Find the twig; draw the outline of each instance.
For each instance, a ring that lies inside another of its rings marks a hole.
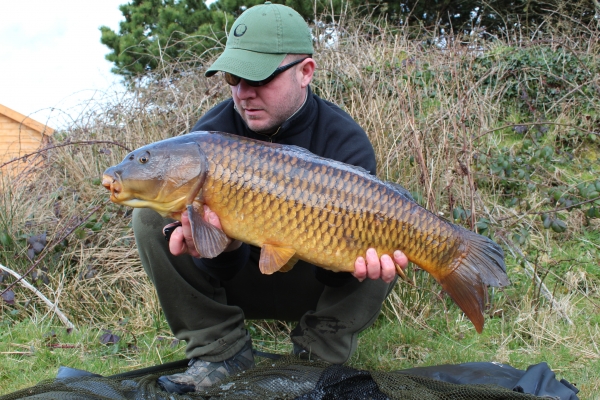
[[[4,163],[0,165],[0,169],[7,165],[20,160],[26,159],[34,155],[48,151],[57,148],[64,147],[72,145],[91,144],[110,144],[121,147],[129,152],[131,151],[129,148],[119,143],[112,141],[78,141],[76,142],[71,142],[55,145],[49,146],[39,150],[11,160]]]
[[[73,330],[75,327],[69,320],[58,308],[56,304],[54,304],[38,290],[24,279],[25,278],[21,276],[16,272],[11,269],[0,264],[0,269],[4,270],[15,277],[21,285],[31,290],[49,307],[51,311],[54,311],[63,324],[67,327],[68,330]]]
[[[569,325],[573,325],[572,321],[560,305],[554,298],[552,294],[535,271],[535,269],[527,259],[523,253],[519,246],[501,236],[500,236],[510,251],[513,257],[517,258],[515,254],[516,253],[522,258],[525,268],[525,272],[531,280],[533,278],[540,288],[540,292],[551,304],[552,308],[556,310]]]
[[[55,348],[64,348],[62,349],[78,348],[82,346],[79,344],[63,344],[57,343],[59,344],[46,344],[46,347]]]
[[[470,221],[470,226],[471,230],[474,230],[476,226],[475,197],[475,192],[476,192],[474,179],[469,166],[471,165],[472,158],[473,152],[473,142],[467,134],[468,130],[464,122],[464,118],[462,118],[461,125],[461,129],[465,134],[465,140],[463,143],[463,154],[465,154],[467,158],[467,162],[463,164],[460,160],[457,160],[460,167],[467,177],[469,185],[470,203],[471,210]]]
[[[519,215],[514,215],[501,218],[497,219],[498,222],[514,218],[527,216],[528,215],[538,215],[542,214],[555,213],[560,211],[569,210],[585,204],[595,202],[600,200],[600,195],[598,197],[577,203],[570,206],[566,206],[564,207],[546,211],[529,211]]]
[[[433,196],[431,192],[429,177],[429,173],[427,167],[425,159],[423,155],[423,150],[418,135],[417,131],[413,129],[412,131],[413,135],[413,142],[415,150],[416,158],[421,170],[421,178],[426,191],[428,208],[435,213],[435,204]]]
[[[480,134],[473,139],[477,140],[484,136],[497,131],[512,127],[523,126],[546,125],[552,125],[568,127],[578,130],[585,133],[600,136],[600,133],[587,130],[571,124],[558,123],[549,121],[545,121],[541,122],[533,122],[525,123],[527,122],[511,124],[506,125],[486,131]]]

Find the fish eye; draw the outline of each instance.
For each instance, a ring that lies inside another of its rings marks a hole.
[[[149,154],[146,152],[145,154],[140,156],[138,159],[138,161],[142,164],[144,164],[148,162],[149,160]]]

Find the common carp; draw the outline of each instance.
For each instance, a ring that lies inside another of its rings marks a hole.
[[[501,247],[488,238],[442,219],[414,202],[402,187],[376,178],[363,169],[317,156],[307,150],[294,146],[269,143],[218,132],[195,132],[146,145],[132,152],[118,165],[109,168],[104,172],[102,184],[111,191],[110,200],[127,206],[152,208],[163,216],[180,220],[183,211],[188,210],[195,246],[202,257],[213,258],[222,252],[230,237],[262,248],[258,267],[265,274],[288,270],[300,259],[329,270],[353,272],[356,258],[365,255],[368,248],[374,247],[379,255],[392,254],[395,249],[401,249],[412,262],[432,275],[465,313],[480,333],[483,328],[487,286],[503,286],[509,283]],[[220,217],[222,230],[205,222],[202,215],[204,203]]]

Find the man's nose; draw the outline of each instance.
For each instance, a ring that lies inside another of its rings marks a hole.
[[[241,99],[245,99],[252,98],[256,96],[256,88],[253,87],[247,84],[247,82],[243,79],[241,79],[239,83],[236,87],[235,89],[236,91],[237,97]]]

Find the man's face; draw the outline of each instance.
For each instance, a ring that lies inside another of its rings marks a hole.
[[[231,86],[233,100],[240,114],[251,130],[259,133],[270,134],[276,131],[281,124],[297,111],[304,101],[307,92],[306,88],[312,79],[315,66],[313,59],[309,58],[276,76],[273,80],[264,86],[256,87],[249,86],[243,78],[237,86]],[[299,58],[299,56],[292,56],[288,55],[280,65],[285,65]]]

